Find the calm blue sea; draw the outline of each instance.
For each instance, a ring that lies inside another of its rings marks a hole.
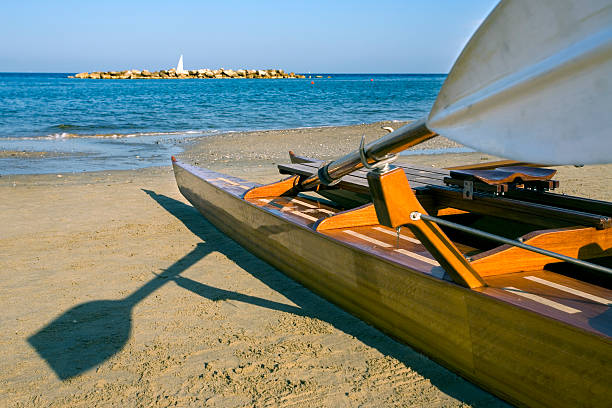
[[[127,169],[166,164],[170,155],[179,152],[185,139],[230,131],[346,125],[388,120],[406,120],[420,118],[428,114],[446,75],[428,74],[308,74],[313,78],[295,79],[124,80],[88,80],[68,79],[66,74],[0,73],[0,150],[52,151],[70,155],[59,158],[26,159],[0,158],[0,174],[39,173]]]

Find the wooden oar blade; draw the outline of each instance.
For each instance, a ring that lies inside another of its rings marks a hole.
[[[508,0],[499,4],[476,32],[456,62],[443,86],[427,122],[429,129],[480,151],[515,160],[556,164],[587,164],[612,162],[612,2],[608,0],[539,0]]]

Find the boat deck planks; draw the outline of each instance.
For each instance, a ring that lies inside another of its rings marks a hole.
[[[612,336],[612,314],[608,311],[612,305],[612,291],[607,289],[544,270],[536,270],[499,276],[489,276],[485,278],[488,288],[475,289],[486,295],[541,314],[599,335]],[[364,251],[369,251],[384,259],[427,275],[450,280],[435,260],[422,244],[410,240],[418,241],[407,228],[402,230],[399,244],[395,230],[379,225],[327,230],[322,233],[340,242],[349,244]],[[307,197],[277,197],[249,200],[252,204],[262,207],[275,214],[289,218],[294,223],[310,228],[319,220],[339,212],[337,209]],[[237,196],[243,195],[246,189],[258,186],[235,177],[210,177],[205,180]],[[605,300],[605,304],[526,278],[533,277]],[[475,248],[465,245],[459,245],[459,249],[465,254],[472,252]],[[590,323],[591,319],[598,319],[595,327]],[[524,294],[533,295],[527,298]],[[536,297],[549,301],[544,302]]]
[[[600,318],[600,324],[593,326],[589,324],[589,319],[605,314],[612,302],[612,291],[551,272],[543,270],[535,270],[526,272],[486,277],[487,288],[476,289],[487,295],[547,316],[600,335],[612,336],[612,315]],[[371,252],[384,259],[434,277],[450,280],[438,263],[422,244],[410,240],[418,241],[406,227],[401,233],[399,244],[395,230],[379,225],[367,226],[327,230],[322,233],[340,242],[347,243],[364,251]],[[265,207],[278,214],[284,214],[297,224],[310,227],[318,220],[338,211],[333,208],[301,196],[298,200],[285,197],[253,200],[254,204]],[[545,284],[540,281],[568,287],[573,293]],[[465,245],[460,245],[460,250],[465,254],[476,249]],[[603,299],[603,303],[591,300],[594,296]],[[576,291],[584,293],[587,297],[575,295]],[[529,279],[530,276],[540,280]]]
[[[516,306],[533,311],[600,335],[612,336],[612,313],[608,312],[612,304],[612,291],[607,289],[551,272],[543,270],[537,270],[498,276],[487,276],[485,280],[488,287],[476,290],[494,298],[506,301]],[[322,233],[340,242],[347,243],[364,251],[370,251],[384,259],[434,277],[449,279],[437,262],[425,248],[406,227],[400,233],[399,246],[396,232],[392,229],[379,225],[327,230]],[[251,200],[252,203],[280,216],[288,217],[294,223],[310,228],[319,220],[340,212],[335,208],[307,197],[298,197],[278,197]],[[241,196],[249,189],[259,185],[238,178],[219,174],[219,177],[206,177],[206,181],[237,196]],[[459,244],[459,249],[465,254],[471,253],[476,248]],[[595,327],[590,323],[591,319],[596,319]],[[571,290],[560,290],[560,285]],[[576,295],[581,292],[588,297]]]

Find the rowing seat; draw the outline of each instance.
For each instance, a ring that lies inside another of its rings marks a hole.
[[[523,166],[509,166],[507,167],[501,167],[491,170],[465,169],[467,170],[450,170],[450,177],[445,177],[444,182],[448,185],[467,186],[466,182],[473,183],[473,190],[487,191],[498,193],[503,193],[517,189],[532,189],[540,191],[551,190],[559,186],[557,181],[551,179],[556,174],[556,170],[544,168],[539,168]]]

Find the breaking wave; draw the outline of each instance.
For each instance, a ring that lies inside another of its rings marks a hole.
[[[200,131],[194,130],[190,130],[186,131],[153,132],[114,133],[82,134],[63,132],[59,132],[40,136],[18,137],[7,137],[1,139],[8,141],[13,140],[17,141],[32,140],[57,140],[81,138],[82,139],[117,139],[141,137],[154,137],[165,136],[169,137],[180,136],[193,137],[208,136],[219,133],[219,131],[213,130]]]

